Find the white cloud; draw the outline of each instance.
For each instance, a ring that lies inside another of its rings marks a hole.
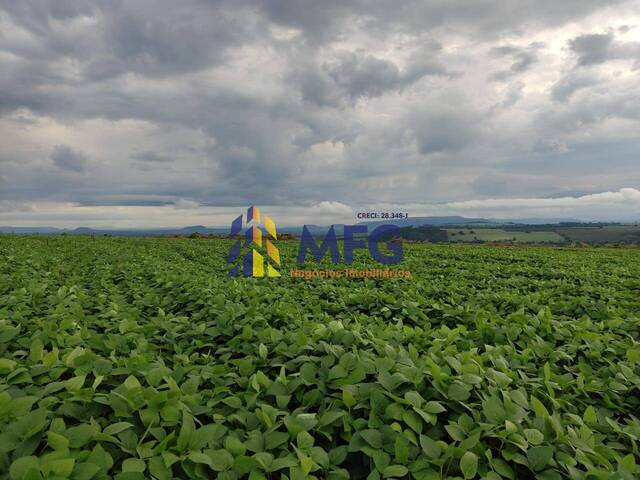
[[[353,214],[353,209],[347,205],[339,202],[333,201],[323,201],[319,203],[312,206],[309,210],[312,215],[346,215]]]
[[[270,215],[280,227],[307,224],[325,225],[342,223],[353,224],[361,221],[355,216],[359,212],[408,212],[410,217],[459,215],[463,216],[501,219],[520,218],[571,218],[588,221],[640,221],[640,190],[633,188],[623,188],[617,191],[603,192],[573,197],[543,198],[505,198],[483,199],[435,204],[403,204],[385,203],[350,205],[332,201],[323,201],[310,207],[258,205],[264,213]],[[182,199],[171,205],[155,206],[83,206],[69,203],[41,202],[28,203],[0,202],[0,226],[47,226],[71,228],[79,227],[118,228],[145,228],[178,227],[197,224],[213,227],[226,227],[240,213],[244,212],[244,207],[213,207],[199,205],[195,202]]]
[[[463,216],[504,219],[517,218],[574,218],[578,220],[593,221],[605,221],[609,220],[628,221],[640,221],[640,190],[633,188],[622,188],[616,191],[603,192],[578,196],[567,196],[551,198],[500,198],[478,199],[456,202],[451,202],[436,204],[415,204],[403,205],[384,204],[372,206],[379,210],[395,211],[404,209],[414,216],[428,216],[459,215]]]
[[[623,207],[640,207],[640,191],[633,188],[623,188],[615,192],[605,192],[575,197],[545,198],[519,198],[474,200],[459,202],[452,202],[442,205],[448,208],[459,210],[473,210],[493,208],[507,210],[517,210],[537,208],[555,208],[562,209],[566,208],[595,207],[604,207],[612,205]]]
[[[195,209],[199,208],[200,204],[199,202],[194,201],[182,198],[174,202],[174,206],[176,209],[180,209],[184,210],[189,209]]]

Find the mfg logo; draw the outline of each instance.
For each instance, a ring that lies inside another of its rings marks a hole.
[[[386,247],[392,253],[386,254],[381,251],[379,244],[386,239],[390,239],[399,234],[400,230],[397,226],[389,224],[377,226],[369,235],[367,225],[344,225],[344,263],[349,264],[353,262],[353,250],[368,248],[371,257],[379,263],[387,265],[399,263],[403,258],[403,251],[402,244],[386,240]],[[307,252],[310,250],[316,262],[320,262],[329,251],[333,263],[340,263],[340,254],[334,226],[330,227],[320,246],[316,243],[307,226],[304,225],[296,262],[300,264],[305,262]]]
[[[264,214],[264,225],[262,225],[259,207],[252,206],[247,209],[246,218],[241,215],[232,222],[230,235],[238,238],[245,226],[244,239],[237,239],[228,252],[227,263],[231,265],[229,276],[277,277],[281,275],[277,269],[280,265],[280,252],[273,242],[277,237],[275,222],[268,216]],[[391,241],[394,237],[399,236],[400,230],[395,224],[378,225],[370,234],[366,225],[345,225],[343,229],[343,241],[344,263],[349,264],[353,263],[354,251],[360,249],[367,249],[374,260],[385,265],[398,264],[403,258],[402,244]],[[304,264],[309,251],[314,260],[319,263],[329,253],[332,262],[337,264],[341,261],[337,235],[333,224],[327,231],[320,243],[316,242],[307,225],[304,224],[297,255],[297,264]],[[389,253],[385,253],[380,247],[383,241]],[[250,248],[245,254],[241,255],[243,247]]]

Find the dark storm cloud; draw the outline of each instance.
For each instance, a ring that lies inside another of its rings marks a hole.
[[[615,35],[612,31],[607,33],[593,33],[580,35],[570,41],[569,46],[571,50],[577,57],[577,66],[588,66],[601,64],[611,60],[634,60],[634,68],[640,67],[640,42],[624,42],[616,40]]]
[[[73,149],[67,145],[56,145],[52,151],[50,157],[56,167],[64,171],[77,172],[82,172],[86,167],[88,160],[87,156],[81,152]]]
[[[354,99],[361,97],[374,97],[382,95],[387,91],[401,89],[411,84],[426,75],[441,75],[446,73],[444,67],[434,62],[417,62],[410,65],[402,72],[393,62],[360,53],[349,53],[343,55],[338,61],[331,64],[325,65],[325,70],[335,83],[337,87],[344,90],[348,96]]]
[[[322,2],[311,0],[266,0],[261,2],[257,2],[267,18],[277,24],[298,29],[304,33],[306,37],[314,42],[323,42],[328,40],[338,33],[338,29],[341,24],[348,21],[350,16],[358,9],[357,2],[338,0],[326,0]]]
[[[598,0],[549,0],[470,2],[458,0],[361,1],[253,0],[22,1],[0,0],[0,110],[3,178],[20,179],[22,189],[2,187],[1,199],[73,201],[86,205],[166,205],[170,204],[241,205],[246,203],[305,204],[328,199],[344,202],[434,196],[425,183],[449,182],[468,174],[461,166],[476,161],[477,183],[465,177],[463,196],[501,190],[482,165],[500,157],[506,170],[539,139],[520,141],[529,132],[564,144],[565,138],[586,125],[595,127],[613,117],[637,121],[637,94],[620,79],[613,90],[578,106],[573,99],[598,84],[574,72],[575,56],[579,65],[597,67],[611,58],[637,58],[636,43],[617,41],[612,34],[581,34],[574,29],[563,76],[543,75],[556,85],[535,84],[547,48],[529,39],[544,30],[577,23],[606,4]],[[419,179],[412,187],[397,187],[410,176]],[[7,175],[5,157],[18,156]],[[429,179],[436,162],[441,179]],[[82,150],[76,149],[75,135],[83,135]],[[15,135],[28,127],[32,133],[15,140]],[[622,0],[605,3],[614,9]]]
[[[189,72],[202,69],[222,61],[228,48],[245,42],[251,34],[247,27],[251,20],[239,18],[219,3],[212,8],[201,2],[162,2],[162,9],[158,4],[138,1],[122,3],[115,8],[103,9],[104,32],[100,41],[106,48],[92,56],[85,69],[85,75],[90,80],[99,80],[132,72],[147,76],[165,76],[171,74]]]
[[[488,114],[495,114],[508,109],[512,107],[522,99],[524,95],[523,91],[524,91],[525,86],[524,82],[519,81],[515,81],[509,84],[502,99],[491,107]]]
[[[603,80],[594,74],[586,74],[582,72],[572,72],[558,81],[552,88],[551,95],[554,101],[565,102],[570,99],[573,94],[577,91],[596,85]]]
[[[125,75],[139,75],[150,78],[165,78],[198,71],[223,63],[230,48],[254,41],[262,34],[261,28],[239,4],[220,2],[183,1],[179,2],[138,0],[134,2],[103,0],[92,2],[55,1],[23,1],[2,0],[0,6],[15,31],[8,34],[0,41],[0,49],[13,54],[3,64],[0,70],[0,111],[10,111],[16,108],[26,107],[35,111],[57,115],[72,113],[77,102],[66,90],[86,90],[93,86],[109,104],[102,115],[110,115],[110,110],[117,107],[112,98],[122,94],[117,87],[104,82]],[[96,98],[94,103],[100,103],[102,98]],[[28,41],[24,40],[25,34],[29,35]]]
[[[303,100],[321,106],[340,106],[347,102],[352,102],[362,98],[372,98],[381,96],[388,92],[399,91],[418,81],[428,75],[450,75],[436,57],[436,53],[428,51],[429,57],[420,59],[414,58],[410,64],[402,70],[393,62],[360,52],[342,52],[337,59],[331,62],[327,62],[319,66],[308,66],[304,68],[299,68],[292,76],[293,80],[299,87]]]
[[[584,66],[602,63],[609,59],[610,49],[614,38],[611,32],[606,34],[587,34],[579,36],[570,41],[570,48],[578,56],[578,65]]]
[[[171,162],[173,159],[173,157],[162,154],[155,152],[149,151],[141,152],[131,155],[131,159],[144,162]]]
[[[501,46],[492,48],[490,53],[499,58],[509,58],[512,62],[508,70],[503,70],[495,73],[490,76],[491,79],[503,81],[515,75],[525,72],[534,64],[538,61],[537,50],[543,47],[541,44],[532,44],[526,48],[511,46]]]
[[[472,112],[467,112],[463,114],[456,112],[444,112],[440,113],[420,112],[413,117],[411,123],[413,127],[418,149],[421,154],[427,155],[437,153],[457,152],[469,146],[481,134],[477,116]]]
[[[484,175],[477,178],[472,182],[472,187],[474,191],[480,195],[490,197],[499,197],[508,192],[508,181],[500,175],[492,174],[494,175]]]
[[[501,33],[517,31],[523,24],[535,24],[539,26],[555,26],[579,18],[607,5],[611,6],[625,2],[622,0],[612,0],[605,2],[598,0],[526,0],[522,2],[503,1],[481,2],[469,2],[465,0],[408,0],[400,4],[386,0],[357,0],[347,1],[333,0],[322,2],[311,0],[268,0],[261,3],[262,9],[270,20],[281,25],[299,29],[310,39],[328,40],[352,26],[355,20],[367,28],[382,31],[401,31],[407,33],[423,32],[445,26],[449,28],[463,28],[472,35],[495,38]]]

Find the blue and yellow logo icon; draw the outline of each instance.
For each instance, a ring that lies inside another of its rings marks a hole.
[[[242,255],[242,261],[231,268],[229,275],[235,277],[241,276],[250,277],[279,277],[280,273],[272,264],[280,266],[279,249],[271,242],[277,240],[276,223],[268,216],[264,214],[264,236],[261,226],[260,208],[253,206],[247,208],[246,219],[243,223],[243,215],[239,216],[232,222],[230,236],[237,237],[245,229],[244,239],[238,239],[230,248],[227,258],[227,264],[233,264],[240,258],[243,247],[250,247],[249,251]],[[267,262],[265,256],[260,251],[266,254]]]

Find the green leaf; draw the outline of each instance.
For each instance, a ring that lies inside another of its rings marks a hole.
[[[377,449],[382,448],[382,436],[379,430],[367,429],[359,432],[362,437],[368,444]]]
[[[404,411],[402,414],[402,419],[412,430],[418,434],[422,432],[423,426],[421,418],[413,411]]]
[[[406,437],[399,435],[396,438],[394,446],[395,456],[398,462],[403,463],[407,463],[409,456],[409,442]]]
[[[211,457],[205,453],[201,452],[193,451],[195,452],[190,452],[188,457],[191,462],[204,464],[212,468],[215,468]]]
[[[0,453],[8,453],[12,451],[19,445],[20,441],[17,435],[11,432],[6,432],[4,433],[0,433]]]
[[[50,430],[47,434],[47,442],[52,449],[57,450],[64,450],[68,448],[69,444],[69,440],[64,436],[60,434],[56,433]]]
[[[95,476],[101,469],[99,466],[92,463],[80,463],[75,466],[72,476],[73,480],[89,480]]]
[[[0,374],[7,374],[11,372],[15,369],[17,363],[13,360],[4,358],[0,358]]]
[[[290,468],[295,466],[299,463],[297,459],[292,455],[287,455],[286,457],[282,457],[274,459],[270,466],[270,471],[273,472],[286,468]]]
[[[170,480],[173,476],[170,469],[166,466],[164,461],[161,456],[156,456],[149,459],[148,463],[149,471],[153,476],[159,480]]]
[[[308,475],[313,468],[313,461],[309,456],[303,455],[299,457],[300,468],[305,476]],[[272,469],[273,471],[273,466]]]
[[[316,464],[325,469],[329,467],[330,461],[328,453],[322,448],[318,446],[311,447],[311,457]]]
[[[432,459],[436,459],[440,457],[441,453],[441,449],[435,441],[429,437],[425,435],[420,435],[419,439],[420,445],[425,454]]]
[[[434,401],[428,401],[421,409],[428,413],[435,414],[441,413],[446,411],[446,410],[442,405],[440,402]]]
[[[635,458],[633,454],[629,454],[622,458],[619,462],[619,468],[624,471],[631,473],[635,473],[637,466],[635,460]]]
[[[102,432],[108,435],[116,435],[134,426],[132,424],[128,422],[117,422],[117,423],[107,426]]]
[[[314,444],[314,439],[310,434],[305,431],[298,433],[297,438],[297,444],[298,448],[303,449],[310,449]]]
[[[34,471],[39,472],[39,459],[34,456],[27,456],[16,459],[11,465],[9,471],[10,476],[11,480],[23,480],[27,475],[30,471]]]
[[[407,475],[408,470],[405,466],[399,465],[390,465],[384,469],[383,473],[383,477],[386,478],[401,477]]]
[[[417,392],[413,391],[408,391],[410,392],[405,393],[404,397],[411,405],[415,407],[420,408],[421,406],[424,402],[424,398]],[[438,413],[436,412],[431,412],[434,413]]]
[[[478,459],[477,455],[472,452],[468,451],[461,457],[460,463],[460,468],[463,474],[465,479],[471,479],[475,477],[477,472],[478,464]]]
[[[525,438],[526,436],[528,442],[533,445],[538,445],[544,441],[544,437],[543,433],[536,429],[526,429],[524,430]]]
[[[47,463],[48,470],[53,473],[62,477],[69,477],[74,468],[75,463],[75,459],[71,458],[61,459],[53,460]]]
[[[31,343],[30,352],[29,356],[32,362],[36,363],[41,362],[43,358],[44,348],[42,340],[36,337]]]
[[[538,417],[540,417],[544,418],[549,417],[549,413],[545,406],[538,399],[532,395],[531,398],[531,404],[534,411]]]
[[[91,440],[96,432],[97,431],[95,426],[87,424],[83,424],[71,427],[64,432],[64,436],[69,439],[69,446],[72,448],[79,448],[83,446]]]
[[[234,459],[232,455],[224,449],[218,450],[206,450],[204,451],[209,457],[211,461],[211,468],[216,471],[224,471],[230,468],[234,464]]]
[[[353,394],[350,390],[344,389],[343,390],[342,395],[342,399],[346,407],[349,408],[353,407],[356,403],[356,400]]]
[[[225,439],[225,449],[234,456],[239,456],[244,455],[247,449],[244,443],[235,437],[230,436]]]
[[[583,415],[583,419],[586,423],[591,424],[596,424],[597,422],[597,415],[596,410],[592,407],[594,406],[588,406]]]
[[[122,472],[144,472],[146,468],[146,464],[145,464],[144,460],[136,458],[128,458],[123,461],[122,468]]]
[[[76,391],[80,389],[81,389],[84,384],[86,377],[86,375],[80,375],[67,380],[64,382],[65,386],[66,389],[70,391]]]
[[[131,375],[132,376],[127,377],[123,384],[129,390],[131,390],[136,389],[141,387],[141,385],[139,381],[136,377]]]
[[[466,401],[470,397],[470,393],[469,388],[465,385],[458,383],[454,383],[449,386],[447,393],[448,398],[452,400],[461,401]]]
[[[527,458],[530,468],[535,471],[540,471],[549,464],[553,457],[553,447],[549,446],[539,446],[531,448],[527,451]]]
[[[335,447],[329,451],[329,459],[331,464],[335,466],[342,464],[345,460],[347,456],[348,452],[347,446],[343,446]]]
[[[290,433],[292,437],[296,437],[301,431],[307,431],[314,427],[318,422],[316,418],[315,414],[300,414],[295,416],[288,416],[284,418],[284,423]]]
[[[482,383],[482,379],[480,376],[473,374],[468,373],[463,375],[460,378],[461,381],[467,384],[474,385],[479,385]]]
[[[87,459],[88,462],[98,465],[103,471],[107,471],[111,468],[113,464],[113,460],[110,454],[104,450],[102,446],[98,442]]]
[[[319,421],[319,425],[322,426],[329,425],[345,415],[345,411],[333,410],[327,410],[320,416]]]
[[[186,411],[183,411],[182,423],[179,435],[177,441],[177,448],[178,452],[184,452],[187,448],[195,431],[195,425],[192,415]]]

